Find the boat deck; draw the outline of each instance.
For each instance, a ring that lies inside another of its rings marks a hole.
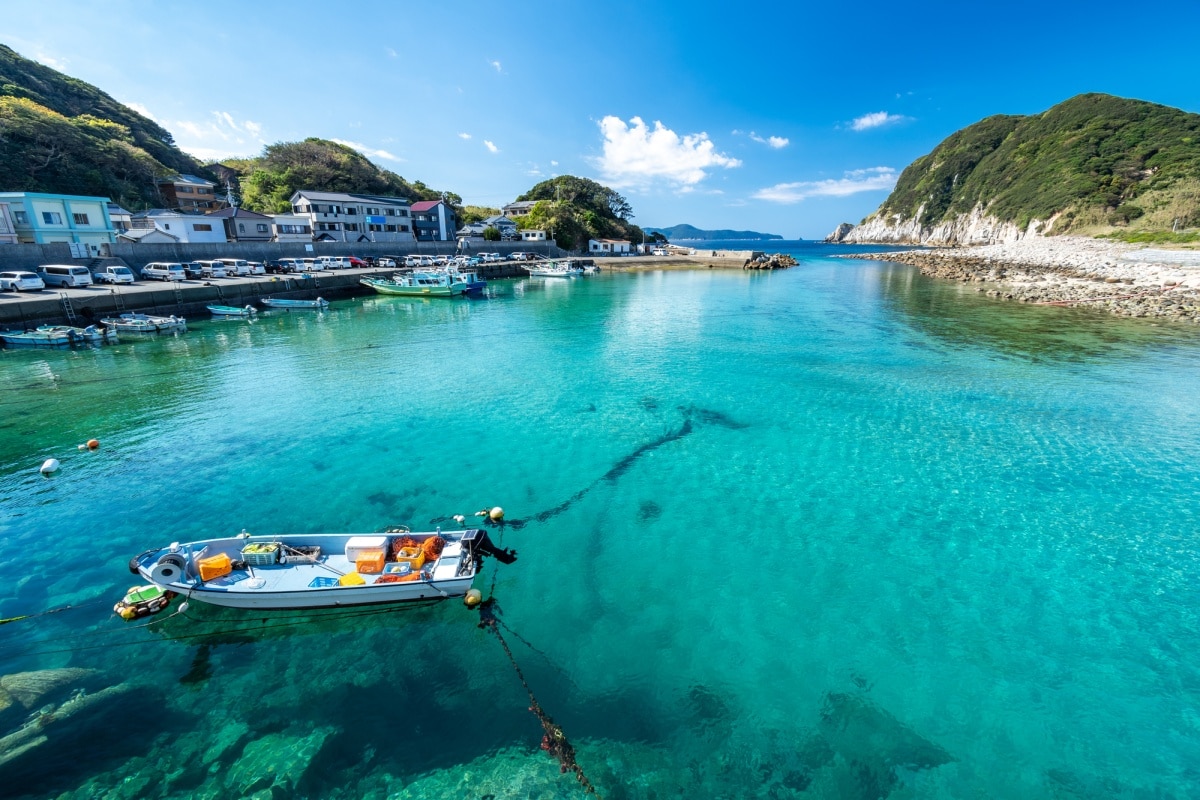
[[[312,563],[295,563],[249,566],[243,570],[236,570],[225,576],[208,580],[202,585],[208,589],[225,589],[229,591],[270,592],[288,592],[337,586],[337,580],[342,576],[356,571],[356,566],[346,558],[345,554],[323,554]],[[461,560],[461,545],[457,542],[447,543],[441,556],[431,567],[432,581],[455,580]],[[359,573],[367,586],[375,584],[381,575]],[[237,551],[206,552],[206,556],[225,552],[232,559],[240,560],[241,556]],[[318,578],[328,579],[328,584],[324,581],[314,582]]]

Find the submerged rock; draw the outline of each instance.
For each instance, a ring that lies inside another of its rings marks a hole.
[[[272,792],[277,788],[285,796],[292,796],[305,777],[328,738],[340,731],[332,727],[322,727],[303,737],[279,733],[269,734],[247,745],[238,761],[230,768],[225,787],[239,797],[249,797],[265,790]]]
[[[19,673],[0,677],[0,712],[9,707],[16,701],[27,709],[33,708],[46,695],[57,689],[80,681],[92,674],[93,670],[73,668],[62,668]]]
[[[847,761],[887,768],[900,767],[914,770],[929,769],[954,761],[953,757],[941,747],[920,735],[862,695],[845,693],[830,693],[826,698],[821,714],[819,730],[831,747]]]

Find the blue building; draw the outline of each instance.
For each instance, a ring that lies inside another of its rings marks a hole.
[[[0,192],[0,202],[8,205],[18,243],[75,243],[86,244],[94,251],[102,244],[114,243],[116,234],[108,210],[109,198],[22,192]]]

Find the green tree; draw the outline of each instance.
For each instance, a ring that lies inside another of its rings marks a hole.
[[[493,242],[502,240],[502,234],[499,228],[492,226],[488,226],[483,231],[482,235],[485,241],[493,241]]]

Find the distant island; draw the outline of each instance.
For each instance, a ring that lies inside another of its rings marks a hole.
[[[703,230],[687,224],[681,224],[665,228],[645,227],[646,234],[660,233],[669,240],[781,240],[785,237],[774,234],[762,233],[754,231],[720,230]]]

